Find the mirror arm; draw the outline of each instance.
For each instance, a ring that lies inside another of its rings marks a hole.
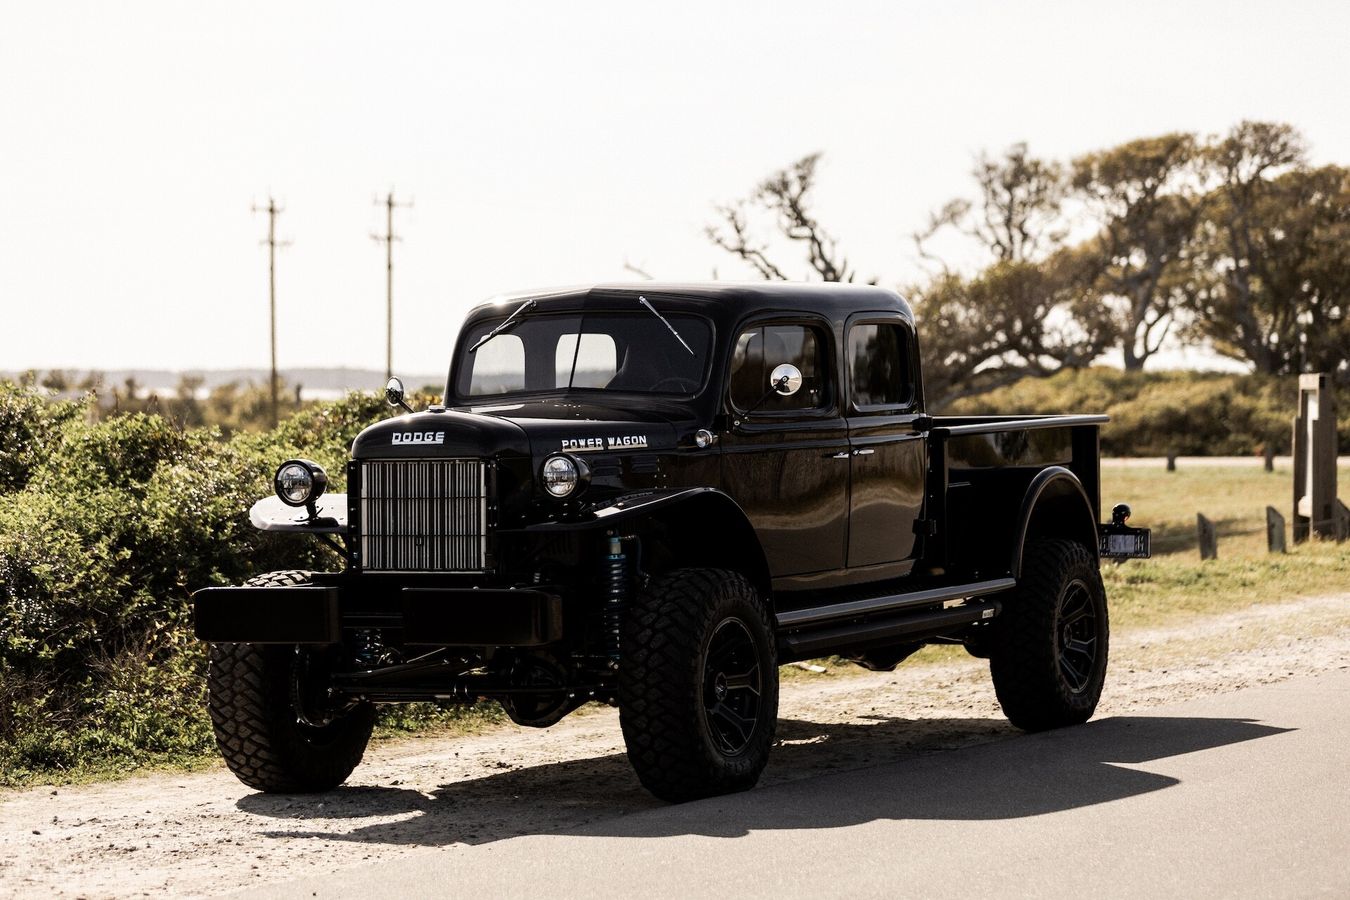
[[[781,392],[781,390],[789,381],[789,377],[785,375],[781,377],[778,381],[771,383],[770,388],[763,394],[759,400],[748,409],[744,411],[743,415],[748,416],[757,410],[772,396]]]

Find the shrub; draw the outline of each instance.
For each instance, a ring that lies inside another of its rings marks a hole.
[[[201,746],[208,731],[201,701],[201,650],[187,628],[190,591],[204,586],[238,582],[260,571],[293,567],[332,568],[332,553],[319,544],[256,531],[247,522],[247,507],[269,492],[274,467],[287,456],[324,456],[340,485],[347,445],[361,428],[386,414],[384,408],[359,395],[309,409],[270,434],[240,434],[228,440],[211,429],[182,430],[158,415],[133,414],[89,424],[77,404],[50,404],[37,394],[0,385],[0,437],[12,450],[0,464],[0,690],[0,783],[15,779],[15,772],[63,768],[99,759],[134,763],[148,754],[182,752]]]
[[[59,435],[65,423],[82,415],[84,410],[81,404],[70,402],[50,403],[30,389],[22,388],[7,382],[0,382],[0,495],[21,489],[26,485],[33,470],[59,439]]]
[[[1129,373],[1113,369],[1097,368],[1062,372],[1048,378],[1027,378],[987,394],[956,401],[946,413],[966,415],[992,415],[1106,412],[1112,420],[1102,431],[1102,453],[1113,456],[1192,455],[1258,455],[1269,445],[1278,453],[1289,453],[1298,382],[1290,376],[1285,378],[1190,371]],[[1350,418],[1342,413],[1339,434],[1340,453],[1350,452]]]

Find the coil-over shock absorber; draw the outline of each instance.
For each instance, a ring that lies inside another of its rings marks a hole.
[[[617,668],[620,660],[622,619],[624,611],[628,603],[631,581],[629,558],[624,551],[623,538],[617,535],[609,535],[606,542],[607,551],[603,559],[602,574],[603,596],[602,618],[605,644],[611,668]]]

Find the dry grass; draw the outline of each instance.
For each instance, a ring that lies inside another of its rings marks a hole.
[[[1276,603],[1300,597],[1350,590],[1350,545],[1321,541],[1289,546],[1289,552],[1282,555],[1267,553],[1264,507],[1273,506],[1288,518],[1292,505],[1292,472],[1283,466],[1268,474],[1259,467],[1192,465],[1171,473],[1158,469],[1108,467],[1103,470],[1103,506],[1122,500],[1130,503],[1134,513],[1132,524],[1150,527],[1154,534],[1154,559],[1106,565],[1103,569],[1115,626],[1125,628],[1174,623],[1186,617],[1230,611],[1255,604]],[[1201,562],[1196,541],[1196,513],[1203,513],[1217,525],[1219,559]],[[1350,467],[1340,468],[1340,484],[1350,486]]]

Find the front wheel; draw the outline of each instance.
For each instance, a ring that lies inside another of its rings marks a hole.
[[[269,793],[298,793],[324,791],[342,784],[360,761],[374,727],[375,707],[365,702],[344,710],[327,710],[322,700],[324,673],[322,650],[311,651],[293,646],[217,642],[210,647],[208,677],[208,707],[218,747],[228,768],[244,785]],[[249,580],[249,586],[284,586],[310,583],[306,572],[276,572]]]
[[[1062,540],[1045,540],[1029,545],[1025,551],[1022,581],[1004,599],[987,644],[992,678],[1000,704],[1011,723],[1025,731],[1038,731],[1086,722],[1095,711],[1105,682],[1109,639],[1109,627],[1105,592],[1094,555],[1080,543]]]
[[[624,624],[619,682],[620,721],[630,760],[642,784],[660,799],[680,802],[749,789],[756,783],[766,763],[775,730],[778,701],[777,659],[767,605],[744,575],[723,570],[691,569],[677,571],[654,580],[636,601]]]

